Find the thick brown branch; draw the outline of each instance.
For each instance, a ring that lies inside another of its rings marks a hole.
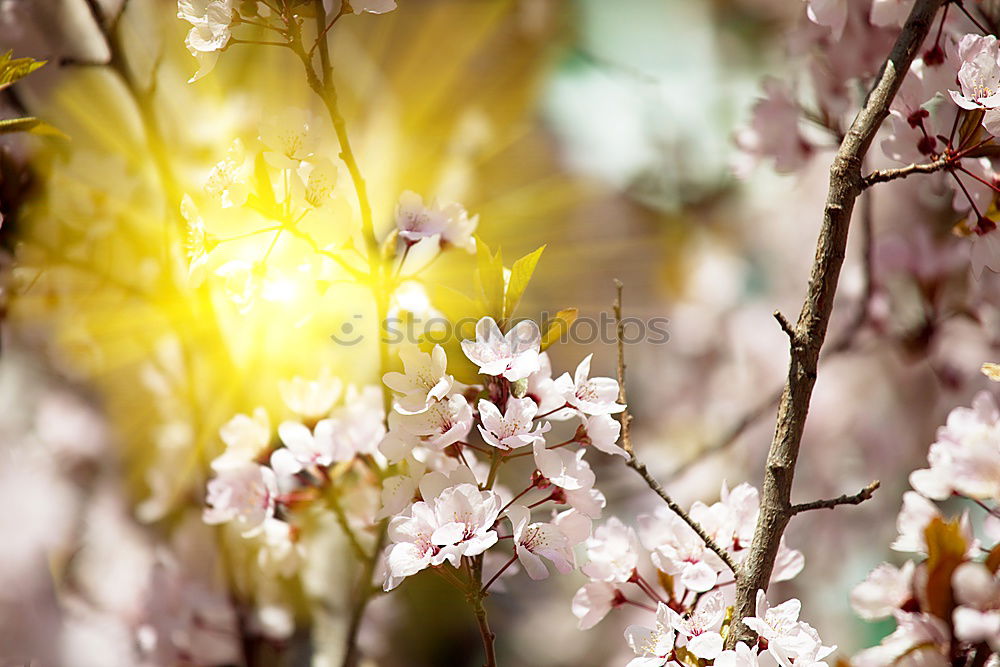
[[[845,494],[835,498],[815,501],[793,505],[790,510],[792,515],[807,511],[819,509],[832,509],[838,506],[845,505],[857,505],[871,498],[880,485],[880,481],[876,480],[857,493],[852,495]]]
[[[790,498],[794,473],[816,376],[818,360],[826,336],[841,269],[844,261],[849,227],[854,204],[865,185],[861,172],[863,160],[918,50],[929,32],[932,21],[944,0],[917,0],[865,103],[846,134],[831,167],[829,190],[805,301],[796,324],[797,344],[791,346],[790,365],[778,412],[775,433],[768,453],[761,498],[761,506],[753,542],[737,579],[735,619],[753,616],[757,591],[768,587],[780,541],[792,513]],[[735,623],[726,645],[753,641],[755,634],[742,623]]]
[[[703,529],[699,523],[692,519],[684,509],[674,501],[636,456],[632,446],[629,430],[631,418],[626,410],[621,413],[622,439],[623,447],[628,453],[626,465],[639,474],[649,487],[667,504],[668,508],[688,524],[710,550],[714,552],[736,576],[738,566],[730,554],[716,543],[714,539]],[[617,326],[619,401],[627,405],[624,386],[626,365],[624,359],[622,304],[622,283],[616,279],[615,283],[617,294],[613,307]]]
[[[912,164],[902,167],[874,171],[863,177],[861,187],[865,189],[879,183],[889,182],[915,174],[928,174],[940,171],[954,165],[954,158],[945,156],[928,163]]]

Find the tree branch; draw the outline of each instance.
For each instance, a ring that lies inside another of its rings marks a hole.
[[[630,437],[629,428],[631,419],[627,409],[621,413],[622,439],[623,447],[629,455],[625,464],[641,476],[649,488],[657,494],[675,514],[688,524],[709,549],[715,553],[736,576],[738,566],[729,553],[719,545],[715,541],[688,513],[669,496],[662,486],[652,475],[643,463],[639,461],[634,452]],[[624,387],[625,373],[623,334],[624,327],[622,316],[622,294],[623,286],[620,281],[615,280],[617,296],[613,306],[617,327],[618,365],[619,401],[627,406]]]
[[[876,489],[880,488],[880,481],[875,480],[856,494],[850,495],[844,494],[836,498],[815,501],[793,505],[789,511],[793,515],[807,511],[819,509],[832,509],[838,506],[845,505],[858,505],[872,497]]]
[[[795,327],[799,345],[792,345],[788,375],[778,410],[775,433],[767,457],[759,516],[751,548],[737,578],[735,619],[754,616],[756,592],[768,587],[780,541],[792,513],[790,498],[794,473],[815,380],[820,353],[826,336],[841,269],[844,261],[849,227],[854,204],[865,185],[861,172],[863,160],[914,58],[930,29],[933,19],[944,0],[917,0],[865,103],[846,134],[831,167],[829,189],[806,298]],[[756,635],[742,623],[735,623],[726,645],[731,648],[739,641],[751,643]]]

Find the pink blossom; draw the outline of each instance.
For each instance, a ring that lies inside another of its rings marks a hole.
[[[949,414],[946,424],[938,430],[937,440],[930,448],[928,456],[930,468],[913,472],[910,477],[910,482],[917,491],[930,498],[942,500],[955,493],[981,499],[1000,497],[1000,412],[993,394],[983,391],[974,398],[972,408],[958,407]]]
[[[592,628],[604,618],[616,605],[619,593],[618,588],[611,583],[602,581],[594,581],[583,586],[575,594],[572,601],[572,612],[579,620],[578,626],[580,630],[586,630]]]
[[[853,589],[851,596],[852,608],[865,620],[875,620],[889,616],[909,600],[913,596],[912,587],[914,565],[913,561],[907,561],[901,569],[887,563],[882,563],[870,572],[867,578]]]
[[[798,129],[801,110],[791,93],[783,83],[773,78],[765,78],[763,82],[764,97],[756,102],[752,110],[752,118],[749,126],[736,134],[736,142],[740,149],[751,156],[758,158],[774,158],[774,169],[780,173],[792,173],[806,164],[814,149]],[[743,165],[737,171],[746,172],[747,168]]]
[[[967,34],[959,41],[959,57],[962,63],[957,77],[962,91],[949,91],[956,104],[965,109],[994,109],[1000,107],[1000,51],[996,37]]]
[[[215,524],[230,522],[235,522],[242,531],[244,536],[251,536],[260,532],[265,521],[273,516],[278,489],[275,474],[271,469],[252,463],[247,463],[239,466],[227,467],[217,472],[217,476],[208,482],[206,502],[208,506],[204,511],[203,518],[206,523]]]

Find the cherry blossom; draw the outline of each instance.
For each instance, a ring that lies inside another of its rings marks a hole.
[[[993,650],[1000,651],[1000,574],[991,573],[984,564],[973,562],[965,562],[957,567],[952,576],[952,585],[956,600],[959,604],[953,613],[953,621],[956,637],[961,640],[973,643],[988,641]]]
[[[596,478],[588,463],[584,459],[584,450],[571,451],[565,448],[546,448],[544,440],[537,438],[533,442],[533,452],[536,465],[539,471],[553,484],[567,490],[578,490],[591,488],[594,484]]]
[[[475,252],[475,241],[473,235],[478,224],[478,216],[470,217],[463,207],[454,203],[441,206],[436,201],[427,206],[419,195],[411,191],[405,191],[400,197],[396,215],[396,225],[400,239],[409,244],[415,244],[424,240],[430,240],[434,246],[454,246],[470,252]]]
[[[832,653],[835,647],[823,647],[815,630],[807,624],[798,620],[802,604],[796,599],[791,599],[773,608],[768,604],[764,591],[758,589],[755,616],[744,618],[742,622],[768,642],[768,650],[782,667],[791,667],[792,660],[802,657],[809,661],[815,662]]]
[[[484,317],[478,321],[476,328],[476,341],[463,340],[461,346],[467,357],[479,367],[479,372],[484,375],[501,376],[511,382],[516,382],[526,378],[540,369],[539,350],[541,337],[537,324],[529,320],[520,321],[504,336],[492,317]]]
[[[734,650],[730,650],[724,651],[717,656],[712,667],[776,667],[777,663],[768,651],[758,654],[756,650],[741,642],[737,644]]]
[[[574,413],[570,410],[558,410],[565,405],[565,399],[562,392],[552,377],[551,363],[547,352],[541,352],[538,357],[539,363],[538,370],[530,374],[527,379],[526,396],[531,398],[538,406],[537,414],[544,416],[552,420],[557,421],[570,418]]]
[[[698,592],[710,591],[717,583],[719,571],[724,567],[717,555],[707,548],[703,540],[678,516],[666,508],[659,508],[654,515],[641,515],[638,519],[640,536],[644,547],[652,551],[652,559],[658,568],[671,575],[679,575],[679,580],[685,588]],[[697,514],[703,514],[692,509],[692,519]],[[705,528],[705,522],[699,522]]]
[[[967,33],[959,43],[959,57],[962,63],[959,70],[958,81],[961,87],[961,92],[951,90],[950,94],[955,103],[965,109],[994,109],[1000,107],[1000,47],[995,36],[981,36]]]
[[[405,412],[420,412],[427,408],[430,402],[443,399],[451,392],[454,382],[452,376],[447,374],[447,358],[444,349],[436,344],[430,353],[424,352],[414,345],[405,345],[400,348],[399,355],[404,365],[404,373],[390,372],[383,375],[383,382],[397,394],[397,404]]]
[[[814,148],[799,131],[798,127],[801,110],[792,93],[785,84],[774,78],[765,78],[763,82],[764,96],[753,107],[750,125],[737,133],[735,140],[740,149],[748,155],[758,158],[774,158],[774,169],[780,173],[791,173],[803,167],[814,152]],[[750,164],[741,164],[737,168],[738,175],[747,176]]]
[[[592,355],[588,355],[578,366],[572,379],[566,372],[555,381],[568,404],[587,415],[597,415],[617,413],[623,411],[625,406],[616,402],[619,394],[619,386],[617,381],[611,378],[601,377],[589,378]]]
[[[617,604],[619,592],[614,584],[603,581],[593,581],[581,587],[574,596],[572,602],[572,613],[579,619],[578,626],[580,630],[586,630],[592,628],[604,618]]]
[[[888,563],[882,563],[870,572],[865,581],[857,585],[851,593],[851,604],[855,611],[865,620],[873,620],[888,617],[914,595],[911,589],[915,563],[908,561],[900,569]]]
[[[595,529],[593,536],[585,542],[589,561],[581,569],[588,576],[597,581],[612,582],[626,582],[631,578],[639,562],[640,545],[638,537],[633,529],[627,526],[616,517],[612,517],[601,526]]]
[[[945,667],[951,663],[945,657],[947,649],[949,633],[945,623],[931,614],[921,613],[909,613],[897,611],[895,615],[897,626],[896,630],[882,641],[880,645],[860,652],[852,658],[852,666],[857,667],[883,667],[887,665],[898,664],[897,660],[905,655],[909,661],[905,664],[938,667]]]
[[[271,429],[269,417],[263,407],[257,407],[251,415],[239,414],[233,417],[220,428],[220,437],[226,445],[226,450],[218,457],[212,461],[212,468],[217,471],[227,467],[238,466],[253,461],[269,445],[271,438]]]
[[[390,12],[397,8],[396,0],[351,0],[351,6],[355,14],[367,13],[378,14],[382,14]]]
[[[931,468],[912,472],[910,481],[914,488],[928,498],[942,500],[955,493],[974,498],[1000,498],[1000,410],[993,395],[988,392],[981,392],[974,398],[972,408],[957,407],[949,414],[946,424],[938,430],[936,442],[931,445],[928,458]]]
[[[218,200],[222,208],[232,208],[242,206],[247,200],[251,190],[250,181],[252,165],[246,158],[245,148],[241,140],[236,139],[228,151],[226,158],[215,165],[209,175],[204,186],[206,193]]]
[[[628,458],[627,452],[616,444],[620,436],[621,426],[617,420],[605,414],[591,415],[586,418],[586,443],[609,455],[617,455]]]
[[[548,431],[548,423],[540,424],[532,431],[533,421],[538,408],[533,400],[527,397],[518,399],[512,397],[507,402],[506,410],[503,416],[492,402],[484,399],[479,400],[478,408],[482,425],[478,427],[485,441],[492,446],[502,450],[509,450],[531,444],[543,438],[543,434]]]
[[[252,463],[227,467],[217,471],[217,476],[208,482],[206,503],[208,507],[204,510],[203,518],[206,523],[215,524],[233,522],[240,528],[244,536],[256,535],[262,530],[264,522],[273,517],[278,489],[274,472],[269,468]]]
[[[873,0],[871,7],[870,18],[871,23],[876,26],[895,26],[900,27],[904,24],[913,4],[913,0]]]
[[[290,380],[279,382],[278,388],[285,405],[297,415],[308,420],[318,419],[328,415],[342,394],[343,388],[343,382],[337,377],[333,376],[327,372],[322,374],[316,380],[310,380],[296,376]]]
[[[574,558],[570,542],[559,526],[549,523],[530,523],[530,510],[522,505],[513,505],[507,511],[507,515],[511,522],[516,555],[530,578],[536,580],[547,578],[549,574],[548,570],[541,557],[549,559],[560,573],[569,573],[574,567]]]
[[[313,430],[298,421],[286,421],[279,425],[278,432],[280,439],[285,446],[274,451],[270,458],[271,467],[280,475],[291,476],[310,466],[329,466],[334,460],[334,449],[333,442],[335,426],[331,419],[319,421]]]
[[[631,625],[626,628],[625,633],[626,641],[637,657],[628,663],[628,667],[661,667],[666,664],[674,645],[674,632],[671,628],[669,620],[670,609],[663,603],[658,603],[655,626],[651,628],[639,625]]]
[[[816,24],[828,27],[832,30],[834,40],[840,40],[847,22],[848,14],[848,0],[807,0],[807,17]]]
[[[298,170],[302,162],[312,157],[317,140],[311,130],[312,116],[305,110],[293,108],[285,110],[280,116],[269,116],[261,126],[259,138],[266,148],[263,155],[268,164],[277,169]]]
[[[668,608],[668,615],[671,627],[678,633],[678,637],[686,637],[686,648],[697,657],[708,660],[714,660],[723,650],[723,639],[718,629],[721,624],[725,610],[723,595],[719,590],[705,595],[696,609],[687,617],[682,616],[673,610]]]
[[[178,0],[178,17],[193,25],[186,38],[186,45],[190,53],[198,59],[199,69],[188,82],[191,83],[201,79],[213,69],[218,59],[219,51],[227,45],[231,36],[230,30],[233,13],[232,0]]]
[[[462,484],[443,490],[437,497],[413,503],[407,515],[396,516],[389,523],[388,536],[392,543],[386,553],[388,571],[385,582],[385,590],[390,590],[398,585],[402,579],[428,567],[440,565],[447,561],[457,568],[461,557],[479,555],[498,541],[498,536],[493,526],[499,514],[502,502],[494,491],[482,491],[473,484]]]
[[[473,411],[465,397],[456,393],[445,400],[434,401],[422,412],[411,414],[392,413],[390,417],[390,430],[396,431],[397,424],[400,432],[419,439],[422,444],[438,449],[442,449],[467,437],[473,425]]]

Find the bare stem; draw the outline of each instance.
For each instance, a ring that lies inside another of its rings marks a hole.
[[[775,434],[767,457],[759,517],[750,551],[737,578],[735,619],[753,616],[757,591],[768,587],[780,541],[792,513],[790,498],[794,473],[816,376],[818,360],[825,339],[845,253],[850,222],[855,201],[865,186],[861,171],[863,160],[917,52],[929,32],[934,18],[944,0],[917,0],[865,103],[846,134],[831,167],[830,184],[806,298],[794,329],[796,336],[791,348],[789,371],[779,406]],[[742,623],[736,623],[726,642],[731,649],[738,641],[751,643],[756,635]]]
[[[850,495],[845,494],[833,499],[820,500],[799,504],[793,505],[790,510],[792,515],[807,511],[821,509],[832,509],[838,506],[845,505],[857,505],[871,498],[876,490],[880,487],[880,482],[877,480],[871,483],[856,494]]]
[[[625,464],[639,474],[653,492],[658,495],[676,515],[689,525],[710,550],[714,552],[735,575],[739,568],[729,553],[717,544],[714,540],[699,524],[690,517],[686,511],[671,498],[642,462],[635,455],[629,433],[631,419],[626,408],[621,414],[622,438],[623,447],[629,456]],[[623,334],[622,303],[623,284],[616,279],[616,299],[613,306],[617,325],[619,401],[627,405],[625,393],[625,370]]]
[[[928,163],[912,164],[902,167],[879,170],[874,171],[863,177],[861,185],[862,189],[866,189],[878,183],[883,183],[907,177],[916,174],[930,174],[946,169],[954,164],[954,156],[944,156]]]

